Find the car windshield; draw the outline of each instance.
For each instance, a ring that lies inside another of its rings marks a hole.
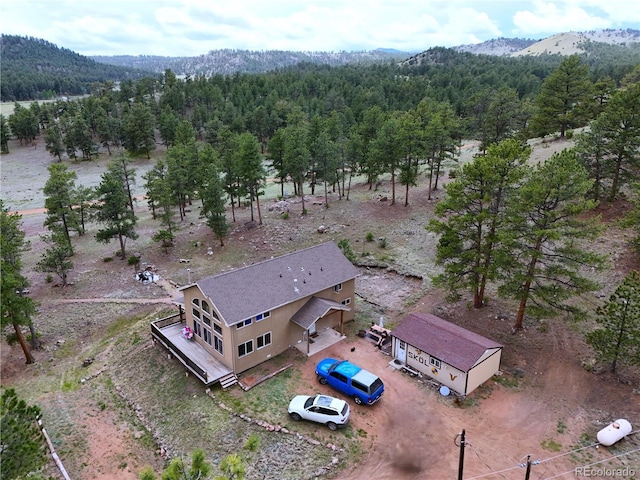
[[[347,413],[349,408],[347,402],[346,404],[346,401],[341,413],[343,415],[341,416],[346,416]]]
[[[307,409],[313,405],[315,398],[316,397],[310,397],[305,401],[304,408]]]
[[[331,372],[341,363],[343,362],[341,361],[337,361],[335,362],[329,366],[328,371]]]

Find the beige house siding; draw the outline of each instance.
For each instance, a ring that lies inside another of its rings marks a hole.
[[[434,358],[434,363],[439,362],[440,366],[432,365],[431,360],[432,357],[427,353],[407,344],[407,365],[421,372],[427,376],[450,388],[455,391],[466,395],[467,374],[464,372],[448,364],[442,360]]]
[[[492,349],[486,351],[478,362],[469,372],[466,390],[466,394],[470,393],[500,370],[500,361],[501,353],[500,349]]]
[[[228,326],[215,307],[212,301],[208,299],[196,284],[183,289],[186,325],[194,330],[194,309],[200,312],[201,333],[205,327],[203,319],[203,309],[193,304],[193,300],[197,299],[201,307],[203,299],[210,307],[210,316],[215,323],[214,315],[220,319],[219,325],[222,331],[223,356],[213,346],[206,342],[203,335],[194,335],[193,339],[205,348],[212,355],[236,373],[240,373],[278,355],[295,344],[307,341],[305,330],[290,320],[311,297],[305,297],[270,311],[270,316],[257,322],[253,316],[249,325],[238,328],[234,325]],[[351,310],[342,312],[338,311],[332,312],[315,322],[317,331],[326,328],[339,329],[342,313],[343,324],[356,318],[353,307],[355,300],[355,280],[352,279],[341,284],[340,290],[336,292],[334,286],[321,291],[313,296],[341,303],[346,300]],[[252,341],[252,352],[240,357],[238,351],[238,346]],[[271,344],[258,348],[257,342],[258,338],[270,332]]]

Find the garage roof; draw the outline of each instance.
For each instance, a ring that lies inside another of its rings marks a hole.
[[[428,354],[462,371],[467,372],[474,366],[487,349],[501,349],[502,345],[491,340],[454,324],[429,313],[411,313],[397,327],[392,330],[391,335]]]

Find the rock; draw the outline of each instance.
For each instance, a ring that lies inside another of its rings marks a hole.
[[[321,233],[326,233],[328,231],[328,227],[324,226],[326,225],[321,225],[317,228],[317,232],[323,234]]]

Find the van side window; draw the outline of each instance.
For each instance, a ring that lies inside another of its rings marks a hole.
[[[353,387],[358,389],[365,393],[369,393],[369,391],[367,387],[359,382],[354,380],[352,380],[352,385]]]
[[[331,372],[331,376],[345,383],[347,383],[347,377],[344,375],[340,373],[336,372]]]

